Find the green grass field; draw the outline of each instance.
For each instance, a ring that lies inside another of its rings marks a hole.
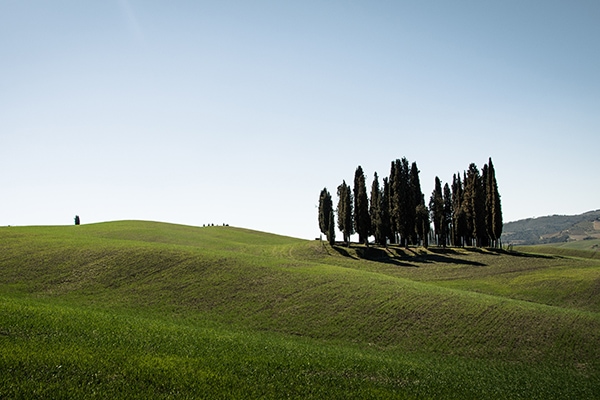
[[[536,252],[540,253],[576,257],[600,259],[600,239],[592,239],[588,240],[581,240],[555,244],[551,245],[523,246],[518,248],[530,252]]]
[[[0,398],[252,398],[406,398],[493,399],[600,398],[600,259],[473,249],[331,247],[317,241],[306,241],[230,227],[195,227],[138,221],[127,221],[77,226],[0,228]]]

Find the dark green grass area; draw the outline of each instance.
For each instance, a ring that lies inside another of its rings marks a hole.
[[[93,311],[4,296],[1,300],[0,363],[0,397],[5,398],[246,398],[408,398],[550,398],[554,397],[593,398],[599,392],[584,365],[578,370],[564,370],[552,365],[527,366],[494,360],[481,360],[431,353],[389,351],[346,343],[332,343],[270,333],[227,328],[208,322],[185,323],[162,318],[147,318],[128,314]]]
[[[331,247],[318,241],[306,241],[230,227],[192,227],[149,222],[127,221],[80,226],[0,228],[0,398],[459,398],[600,398],[600,304],[599,300],[600,264],[597,260],[471,249]]]

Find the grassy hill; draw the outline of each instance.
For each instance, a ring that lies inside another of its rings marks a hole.
[[[502,239],[505,244],[526,245],[553,244],[574,241],[600,239],[600,210],[596,210],[578,215],[555,215],[536,218],[531,218],[512,222],[504,223],[503,230]]]
[[[80,226],[0,228],[0,398],[233,398],[600,398],[600,260],[468,249],[330,247],[318,241],[307,241],[230,227],[196,227],[137,221],[125,221]]]

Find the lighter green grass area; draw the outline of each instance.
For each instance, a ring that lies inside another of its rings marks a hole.
[[[137,221],[125,221],[80,226],[0,228],[0,398],[456,398],[600,398],[600,262],[594,259],[531,255],[468,249],[333,248],[318,241],[307,241],[231,227],[196,227]]]
[[[545,254],[561,255],[565,256],[585,258],[600,259],[600,239],[591,239],[589,240],[581,240],[549,245],[525,246],[520,246],[517,248],[523,251]]]

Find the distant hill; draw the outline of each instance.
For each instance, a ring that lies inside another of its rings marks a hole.
[[[560,243],[585,240],[600,239],[600,210],[596,210],[577,215],[556,215],[525,219],[504,224],[502,238],[503,244],[529,245],[533,245],[553,243]]]

